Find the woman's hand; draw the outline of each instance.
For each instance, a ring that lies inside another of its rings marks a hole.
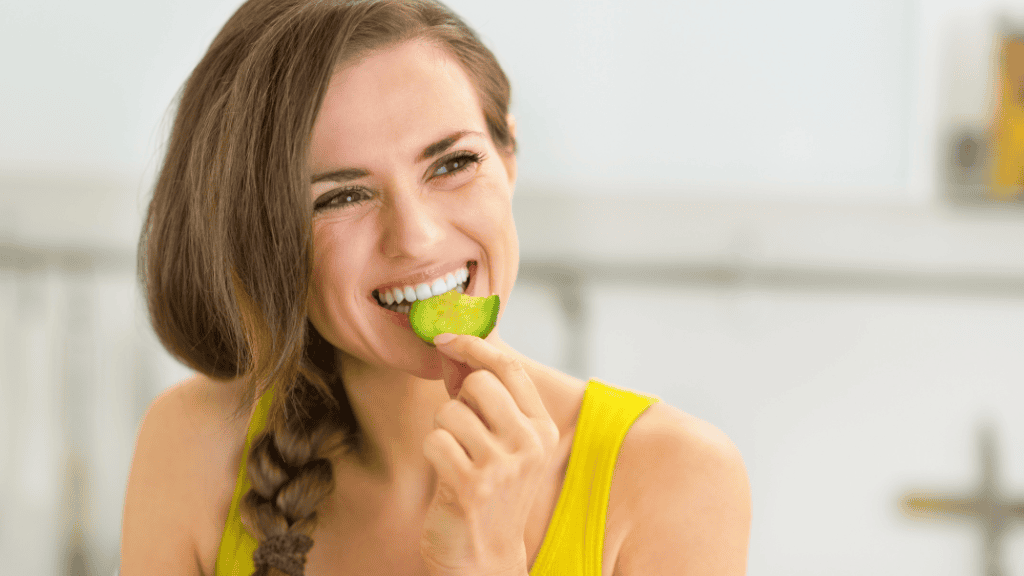
[[[526,576],[528,572],[524,535],[527,519],[545,472],[559,440],[559,431],[546,409],[534,384],[519,361],[478,337],[457,334],[451,342],[436,345],[443,355],[445,383],[452,398],[435,415],[435,429],[424,440],[424,455],[438,473],[437,488],[427,512],[421,540],[421,553],[432,576]]]

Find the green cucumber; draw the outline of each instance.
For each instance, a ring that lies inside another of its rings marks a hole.
[[[495,294],[487,297],[472,297],[453,290],[424,300],[416,300],[410,305],[409,320],[413,331],[423,340],[433,346],[433,337],[443,333],[474,335],[484,339],[491,332],[497,321],[500,302],[499,296]]]

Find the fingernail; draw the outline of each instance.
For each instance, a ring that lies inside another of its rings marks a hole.
[[[449,333],[443,333],[434,337],[433,341],[435,345],[441,345],[448,344],[456,338],[456,335]]]

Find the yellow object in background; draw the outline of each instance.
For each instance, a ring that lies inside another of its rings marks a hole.
[[[993,146],[994,160],[992,167],[990,193],[996,200],[1012,200],[1021,196],[1024,191],[1024,38],[1019,36],[1004,35],[1001,39],[1000,59],[999,64]]]

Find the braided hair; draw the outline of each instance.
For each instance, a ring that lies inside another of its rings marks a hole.
[[[248,0],[225,24],[178,94],[173,125],[139,242],[138,269],[155,333],[172,355],[195,370],[220,380],[241,378],[246,389],[234,415],[248,416],[256,399],[269,390],[273,393],[267,425],[246,456],[251,487],[241,503],[242,520],[260,543],[253,560],[260,576],[301,575],[316,523],[316,509],[334,486],[332,463],[339,453],[359,446],[360,432],[340,380],[334,347],[317,332],[306,316],[313,268],[312,213],[307,162],[310,134],[334,71],[396,45],[421,38],[435,43],[459,62],[475,87],[492,142],[503,154],[514,155],[518,149],[507,122],[511,85],[494,56],[462,20],[437,0]]]
[[[314,543],[310,535],[315,526],[318,504],[331,493],[334,486],[331,460],[341,452],[352,452],[357,448],[359,437],[351,410],[343,391],[337,395],[345,402],[342,406],[334,396],[323,397],[316,386],[307,384],[293,387],[291,396],[277,406],[288,413],[256,438],[249,452],[247,471],[251,487],[240,503],[241,513],[250,531],[260,543],[254,555],[255,575],[264,576],[275,574],[271,569],[293,576],[302,576],[305,556]],[[306,358],[314,358],[320,366],[300,367],[300,379],[308,381],[334,372],[329,368],[333,350],[309,323],[310,337]],[[340,389],[340,383],[333,375],[331,389]],[[337,434],[339,430],[349,431],[344,435]]]

